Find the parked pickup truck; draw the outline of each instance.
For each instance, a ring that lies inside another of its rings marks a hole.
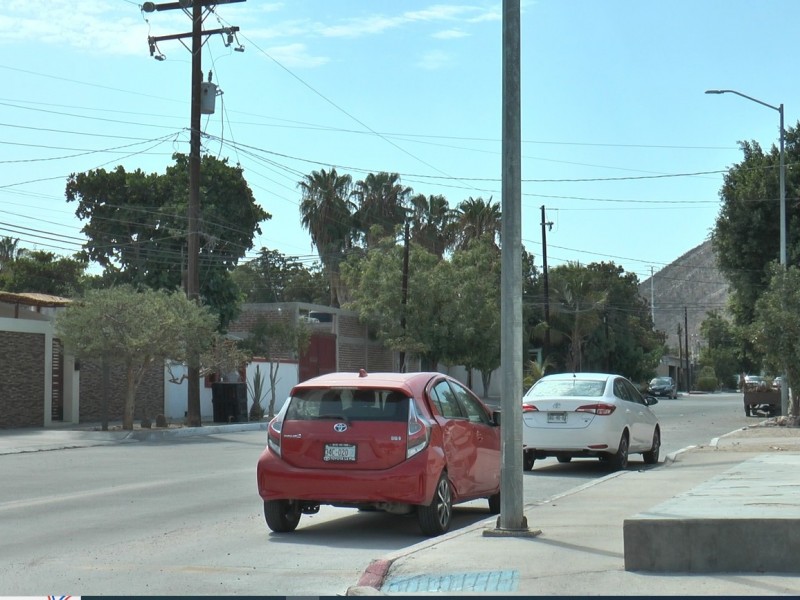
[[[769,390],[763,391],[752,390],[744,392],[744,408],[746,416],[758,416],[762,415],[771,416],[776,416],[781,415],[781,394],[780,390]]]

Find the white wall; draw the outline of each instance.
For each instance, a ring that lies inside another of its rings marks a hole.
[[[479,370],[472,370],[472,391],[480,397],[485,399],[490,398],[497,399],[501,397],[502,375],[500,368],[493,372],[490,382],[488,393],[484,393],[482,378]],[[439,371],[449,375],[453,377],[465,385],[467,385],[468,379],[467,369],[462,366],[457,366],[449,367],[439,364]]]
[[[172,375],[178,379],[184,378],[181,383],[174,383],[170,381],[170,371],[165,369],[165,387],[164,392],[165,410],[164,415],[171,422],[181,422],[185,419],[187,408],[188,383],[185,378],[187,371],[185,365],[171,365]],[[275,410],[276,414],[288,397],[292,387],[298,383],[298,364],[293,362],[280,362],[277,373]],[[200,399],[201,421],[210,422],[213,418],[212,389],[205,386],[205,381],[201,378],[200,385]],[[259,365],[261,374],[265,377],[266,396],[263,402],[266,412],[271,395],[269,391],[269,363],[264,361],[256,361],[248,364],[246,373],[248,382],[252,382],[255,375],[256,365]],[[248,414],[254,400],[248,391]]]
[[[298,383],[298,377],[299,367],[297,362],[279,362],[281,363],[274,363],[278,365],[276,386],[276,390],[274,412],[277,413],[288,398],[292,388]],[[267,414],[271,395],[269,380],[269,371],[270,363],[262,360],[255,360],[247,366],[247,379],[251,385],[255,376],[256,366],[258,366],[262,377],[264,377],[265,396],[262,402],[264,408],[265,416]],[[248,391],[248,411],[252,405],[253,399]]]

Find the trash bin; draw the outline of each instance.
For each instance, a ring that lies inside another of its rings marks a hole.
[[[213,417],[214,422],[221,423],[227,423],[247,421],[247,392],[246,383],[239,383],[217,382],[212,384],[212,395]]]

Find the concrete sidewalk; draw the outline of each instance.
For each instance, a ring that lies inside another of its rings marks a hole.
[[[547,596],[632,595],[800,595],[800,553],[797,549],[800,520],[800,471],[800,429],[761,426],[742,429],[713,441],[709,446],[693,447],[670,456],[658,467],[612,474],[539,504],[524,507],[530,529],[542,530],[537,537],[486,537],[483,532],[496,527],[496,517],[374,560],[348,595],[543,595]],[[683,567],[680,571],[658,570],[636,556],[647,548],[647,542]],[[714,558],[727,549],[728,553],[752,558],[743,562],[753,567],[733,570],[715,568]],[[796,566],[793,573],[760,572],[763,556],[773,560],[785,554]],[[711,519],[732,519],[712,528],[731,535],[689,535]],[[654,517],[660,524],[665,518],[683,529],[647,529]],[[769,529],[777,521],[785,534],[773,543]],[[646,529],[636,535],[623,534],[633,523]],[[639,570],[626,570],[627,564]]]
[[[188,437],[260,429],[266,431],[267,423],[263,422],[223,424],[210,423],[200,427],[179,427],[126,430],[122,430],[118,424],[110,424],[109,431],[102,431],[99,425],[89,424],[57,426],[45,429],[40,428],[0,429],[0,455],[97,446],[146,441],[156,442],[178,437]]]

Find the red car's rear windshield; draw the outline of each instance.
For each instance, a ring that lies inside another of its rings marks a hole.
[[[372,421],[408,421],[409,398],[406,394],[396,390],[382,389],[325,388],[323,389],[305,389],[297,391],[291,399],[285,418],[289,420],[307,420],[331,418],[343,418],[351,420]]]

